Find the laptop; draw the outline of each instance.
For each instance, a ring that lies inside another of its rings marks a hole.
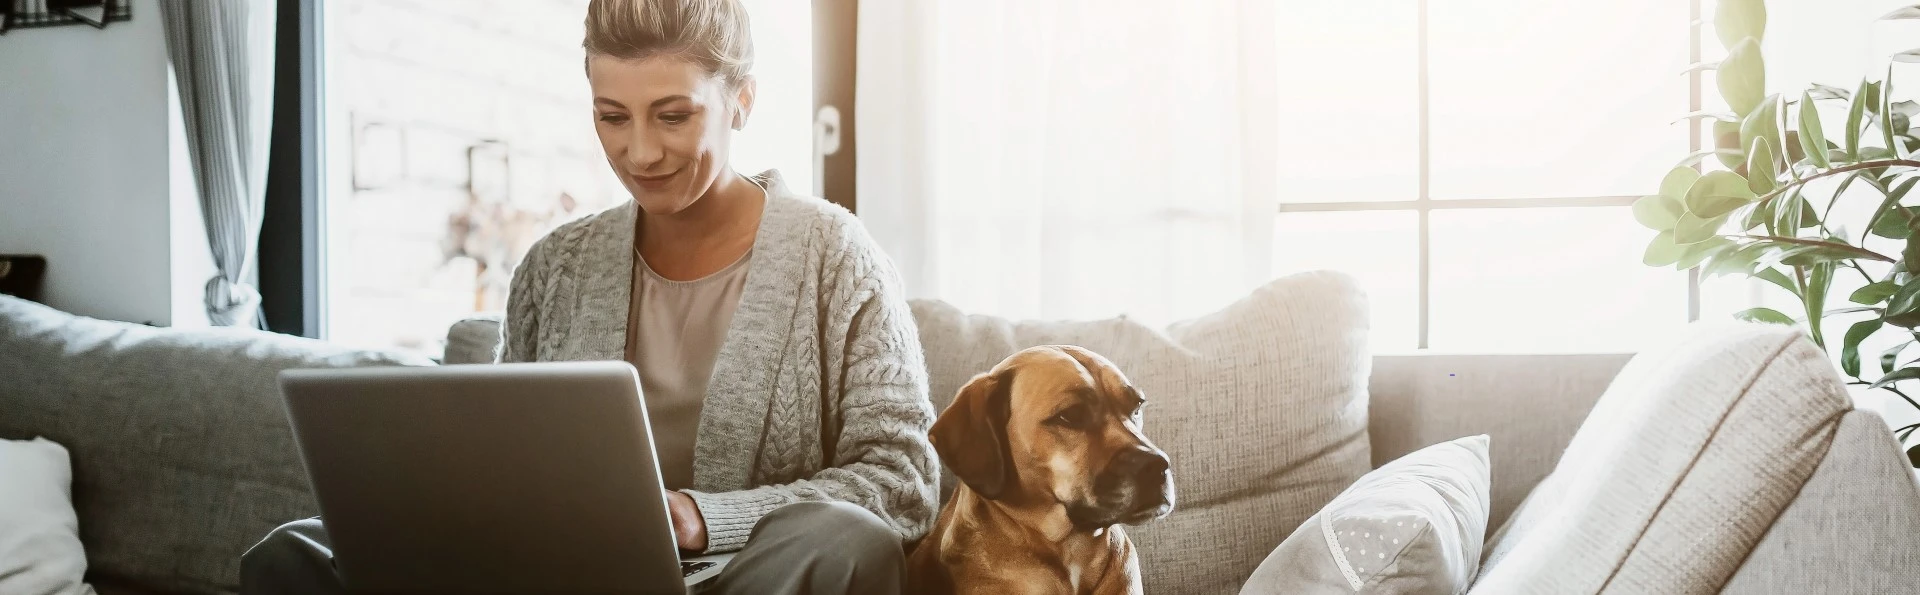
[[[617,593],[683,595],[692,585],[717,577],[732,555],[681,558],[676,546],[636,370],[624,361],[416,367],[289,370],[279,376],[295,438],[334,549],[336,567],[350,591],[373,593]]]

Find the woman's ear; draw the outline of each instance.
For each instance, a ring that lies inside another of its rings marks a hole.
[[[731,125],[734,130],[743,130],[752,111],[757,92],[757,80],[750,75],[746,75],[738,82],[735,98],[735,108]]]
[[[966,485],[984,498],[997,499],[1014,481],[1006,428],[1010,415],[1010,386],[1013,373],[1010,369],[997,375],[983,374],[976,376],[960,390],[953,401],[935,422],[929,432],[929,439],[940,459]]]

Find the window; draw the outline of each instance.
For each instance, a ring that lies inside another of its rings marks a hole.
[[[320,93],[325,115],[324,193],[322,211],[323,336],[334,341],[364,347],[415,349],[438,355],[448,325],[472,313],[503,310],[511,271],[536,239],[560,223],[630,199],[606,164],[594,132],[580,46],[587,0],[496,2],[418,2],[402,0],[330,0],[322,4],[324,69]],[[735,140],[735,167],[746,173],[777,167],[795,188],[814,188],[812,148],[812,28],[809,2],[746,0],[753,19],[760,89],[751,125]]]
[[[1647,236],[1632,219],[1629,206],[1701,140],[1675,119],[1701,105],[1700,75],[1681,75],[1703,49],[1691,23],[1702,15],[1700,1],[1624,0],[1602,4],[1524,0],[1405,0],[1394,2],[1289,3],[1279,19],[1282,140],[1273,262],[1277,274],[1320,268],[1342,269],[1361,279],[1373,301],[1376,351],[1423,349],[1490,352],[1633,351],[1699,315],[1699,285],[1686,274],[1640,264]]]

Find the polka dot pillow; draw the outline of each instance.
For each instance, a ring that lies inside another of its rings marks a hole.
[[[1456,594],[1466,592],[1477,573],[1489,514],[1490,471],[1487,436],[1481,435],[1434,445],[1410,454],[1366,474],[1306,522],[1267,556],[1240,592],[1244,595],[1339,593],[1397,594]]]

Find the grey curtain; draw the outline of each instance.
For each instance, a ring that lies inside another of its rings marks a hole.
[[[223,326],[260,326],[259,293],[247,282],[254,277],[264,205],[274,71],[276,9],[274,0],[161,0],[168,50],[179,92],[189,150],[213,258],[219,273],[205,284],[205,307],[212,323]]]

